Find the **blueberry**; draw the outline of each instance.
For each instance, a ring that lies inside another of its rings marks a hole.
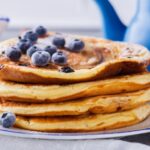
[[[35,46],[30,47],[27,51],[27,56],[31,57],[33,53],[35,53],[37,51],[42,51],[39,47]]]
[[[9,128],[13,126],[16,120],[16,118],[15,114],[14,114],[10,112],[4,112],[1,116],[1,120],[0,118],[2,126],[6,128]]]
[[[8,48],[5,52],[6,56],[12,61],[18,61],[19,60],[21,56],[21,52],[20,49],[19,49],[16,47],[12,47]]]
[[[67,66],[63,67],[60,69],[60,72],[69,73],[74,72],[74,71],[71,67]]]
[[[35,32],[40,36],[42,36],[46,35],[47,31],[47,29],[46,28],[42,26],[39,26],[35,28]]]
[[[52,44],[59,48],[63,48],[65,44],[65,39],[61,36],[57,36],[59,35],[55,36],[52,38]]]
[[[23,54],[26,54],[27,49],[32,46],[32,45],[31,41],[25,39],[21,39],[17,45],[19,49],[20,49]]]
[[[31,41],[32,42],[36,42],[38,38],[38,34],[32,31],[27,31],[22,37],[22,39],[26,39]]]
[[[48,52],[44,51],[38,51],[34,53],[31,58],[31,61],[33,65],[38,66],[40,67],[45,66],[49,63],[50,59],[50,54]]]
[[[44,49],[44,51],[46,51],[52,56],[56,51],[57,53],[57,47],[52,45],[48,45],[50,46],[46,46]]]
[[[75,40],[70,41],[67,46],[68,50],[72,51],[73,52],[78,52],[83,49],[85,45],[84,46],[84,42],[78,39],[73,39]]]
[[[52,61],[54,64],[61,65],[65,65],[67,62],[67,58],[65,54],[61,51],[59,51],[55,53],[52,55]]]

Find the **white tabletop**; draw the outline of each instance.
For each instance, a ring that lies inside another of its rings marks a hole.
[[[44,150],[48,149],[55,150],[121,150],[135,150],[133,149],[140,150],[150,150],[150,147],[146,145],[137,143],[123,141],[121,140],[115,140],[111,139],[103,140],[69,140],[49,140],[31,139],[19,138],[15,137],[3,136],[1,134],[0,139],[0,150]]]

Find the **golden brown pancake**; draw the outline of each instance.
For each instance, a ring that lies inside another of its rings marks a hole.
[[[150,106],[149,104],[138,107],[132,110],[121,112],[114,113],[110,114],[97,114],[84,116],[74,117],[45,117],[47,118],[41,117],[23,117],[17,116],[16,122],[15,125],[16,127],[34,131],[40,131],[59,132],[85,132],[105,130],[114,129],[129,126],[138,123],[142,121],[148,117],[150,113]]]
[[[127,110],[140,106],[150,101],[150,88],[148,89],[147,89],[135,92],[122,94],[113,95],[99,96],[96,97],[84,98],[77,100],[67,102],[53,103],[44,104],[44,103],[39,104],[27,103],[19,102],[1,101],[0,104],[0,111],[7,112],[12,112],[17,115],[24,116],[53,116],[76,115],[80,115],[88,113],[92,113],[96,114],[103,113],[110,113]]]
[[[34,103],[41,102],[58,102],[76,99],[78,98],[95,96],[102,95],[116,94],[120,93],[131,92],[141,90],[150,87],[150,73],[144,73],[140,74],[130,75],[118,77],[110,79],[96,81],[90,82],[81,83],[66,85],[36,85],[20,84],[12,82],[0,81],[0,98],[6,100],[17,101],[32,102],[30,103],[36,102]]]
[[[146,66],[149,64],[150,56],[149,51],[145,48],[141,46],[133,44],[125,43],[114,42],[102,39],[99,39],[91,37],[86,37],[67,35],[63,35],[67,39],[78,38],[84,41],[86,47],[79,53],[74,53],[70,52],[65,48],[60,50],[67,54],[68,60],[68,65],[73,68],[76,72],[67,73],[59,72],[59,68],[62,66],[58,66],[51,63],[46,67],[42,68],[34,67],[36,66],[31,65],[29,58],[25,55],[22,56],[21,60],[17,62],[13,62],[9,60],[9,59],[5,57],[4,51],[8,48],[15,45],[19,41],[16,39],[11,39],[0,43],[0,49],[1,53],[0,58],[0,77],[5,80],[27,83],[42,83],[46,84],[71,83],[79,82],[88,81],[110,77],[119,74],[125,74],[141,72],[145,71]],[[43,45],[46,43],[50,43],[50,39],[54,32],[49,34],[50,37],[44,38],[39,39],[37,44]]]

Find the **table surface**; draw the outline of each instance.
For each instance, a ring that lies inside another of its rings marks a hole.
[[[148,145],[150,146],[150,133],[145,134],[138,135],[127,137],[121,138],[121,140],[131,142],[136,142]],[[93,30],[95,29],[88,31],[90,30],[86,31],[87,30],[83,31],[83,30],[81,31],[77,30],[79,31],[73,30],[66,30],[60,29],[58,30],[57,28],[57,32],[63,32],[68,33],[79,34],[84,35],[95,36],[100,37],[101,33],[100,30]],[[18,36],[18,34],[20,31],[20,29],[8,29],[7,31],[0,36],[0,41],[10,38]]]
[[[11,150],[9,149],[16,150],[34,150],[44,150],[48,149],[55,150],[93,150],[101,150],[99,149],[106,150],[120,150],[120,148],[123,150],[135,150],[133,149],[140,150],[150,150],[150,147],[144,144],[128,142],[115,139],[109,139],[105,140],[100,139],[92,140],[45,140],[35,139],[19,138],[15,137],[1,136],[0,134],[0,149],[3,150]]]

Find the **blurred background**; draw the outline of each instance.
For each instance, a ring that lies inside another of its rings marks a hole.
[[[7,31],[0,36],[0,40],[6,39],[17,35],[19,31],[25,28],[29,28],[38,25],[42,25],[46,26],[49,30],[60,32],[65,32],[70,33],[90,35],[99,36],[101,35],[101,17],[94,0],[23,0],[0,0],[1,5],[0,8],[0,15],[8,16],[10,19],[10,23],[8,27]],[[136,4],[137,0],[110,0],[113,5],[117,11],[123,22],[127,25],[128,25],[131,19],[135,12],[136,8]]]

